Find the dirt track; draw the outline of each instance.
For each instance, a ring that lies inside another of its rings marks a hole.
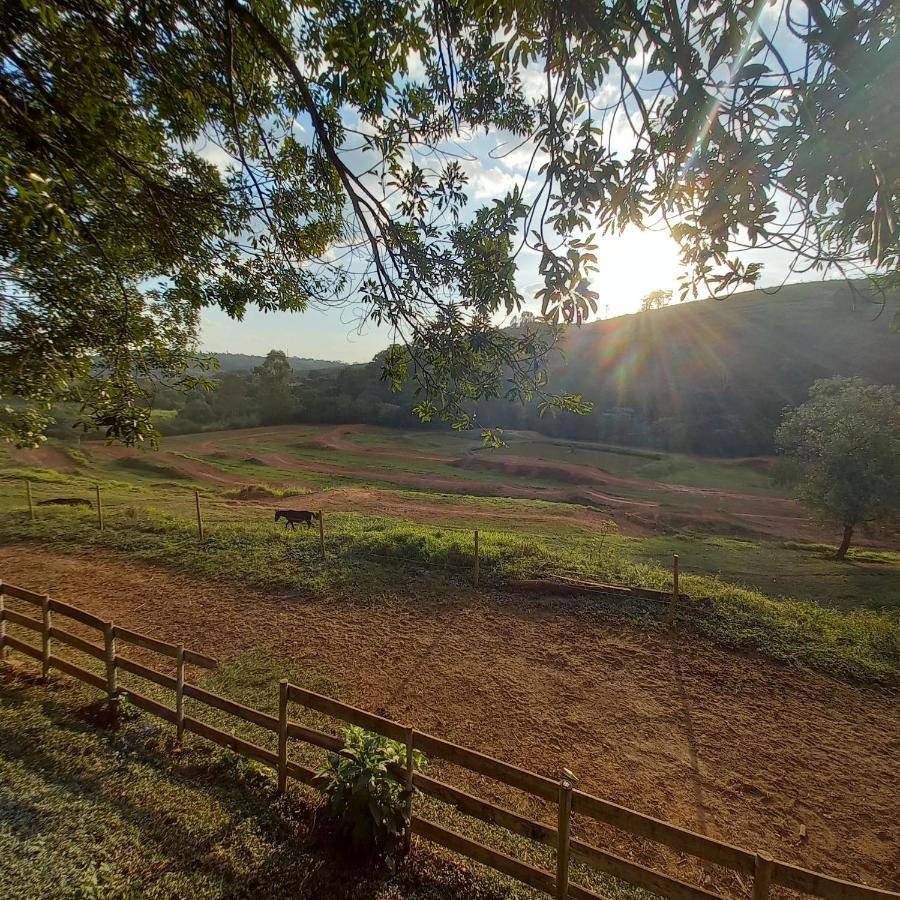
[[[347,435],[368,430],[366,426],[346,425],[308,435],[309,429],[290,426],[169,437],[166,447],[156,458],[161,464],[174,468],[188,478],[218,486],[246,486],[249,476],[217,466],[214,460],[191,459],[188,455],[209,455],[219,452],[240,458],[249,454],[274,470],[268,481],[278,486],[295,486],[282,473],[294,471],[299,479],[306,474],[347,477],[388,488],[401,487],[416,491],[457,493],[477,496],[554,501],[592,508],[602,517],[615,519],[623,535],[644,536],[686,529],[755,533],[766,538],[817,541],[829,539],[792,500],[764,495],[739,493],[622,477],[592,466],[539,460],[502,453],[456,457],[419,451],[368,447],[347,439]],[[254,441],[276,436],[282,439],[293,434],[306,438],[309,448],[355,453],[372,460],[372,465],[357,466],[254,449]],[[397,460],[445,463],[449,474],[408,472]],[[118,459],[140,455],[138,450],[95,444],[90,453]],[[240,452],[232,445],[238,436],[243,443]]]
[[[126,625],[226,658],[250,647],[266,647],[293,660],[294,665],[327,674],[343,686],[343,697],[438,735],[553,776],[563,764],[575,770],[586,790],[704,833],[836,875],[895,889],[900,888],[900,795],[896,766],[900,753],[900,716],[895,698],[856,688],[657,630],[601,620],[587,607],[569,601],[495,597],[370,597],[360,603],[254,592],[228,583],[193,578],[108,557],[67,556],[14,545],[0,550],[0,577],[69,600]],[[699,865],[606,830],[597,836],[622,852],[684,876],[701,877]],[[707,873],[712,884],[731,895],[744,891],[729,875]]]

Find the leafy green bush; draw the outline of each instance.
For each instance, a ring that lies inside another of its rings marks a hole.
[[[404,768],[406,763],[406,746],[355,726],[347,726],[343,731],[345,746],[341,752],[329,755],[327,765],[321,774],[325,780],[323,789],[326,799],[327,818],[337,840],[348,842],[357,853],[373,858],[388,861],[404,847],[409,825],[407,810],[408,790],[390,771],[395,767]],[[421,752],[415,751],[413,757],[414,768],[420,772],[426,760]]]

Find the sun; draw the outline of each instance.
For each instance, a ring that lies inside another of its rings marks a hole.
[[[607,318],[639,311],[641,297],[656,289],[671,290],[677,294],[678,278],[683,269],[678,256],[678,245],[667,231],[644,231],[632,226],[619,235],[599,238],[597,254],[599,270],[591,280],[591,288],[599,294],[597,318]]]

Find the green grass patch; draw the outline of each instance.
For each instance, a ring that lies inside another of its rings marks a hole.
[[[186,476],[176,468],[159,463],[141,456],[122,458],[115,463],[119,467],[142,475],[169,480],[185,480]]]
[[[770,596],[805,600],[824,606],[847,610],[859,608],[900,612],[900,553],[861,549],[851,550],[846,561],[834,560],[835,546],[789,542],[765,542],[726,536],[677,534],[663,537],[621,539],[622,544],[635,559],[650,562],[678,553],[686,570],[708,574],[731,583],[751,588]]]
[[[23,513],[0,518],[0,537],[63,545],[97,547],[192,572],[254,584],[352,596],[372,592],[471,591],[474,537],[470,530],[420,525],[397,519],[349,514],[327,515],[327,559],[321,560],[316,529],[287,530],[270,521],[214,521],[201,544],[191,518],[144,506],[99,532],[90,513],[64,509],[48,511],[32,524]],[[846,612],[803,600],[770,597],[757,590],[708,575],[685,574],[684,591],[706,601],[693,607],[684,604],[683,626],[733,647],[756,651],[791,664],[812,667],[843,677],[886,684],[900,684],[900,615],[895,611],[855,610]],[[669,569],[635,558],[630,540],[610,537],[601,548],[597,539],[574,532],[558,535],[484,530],[480,535],[481,575],[485,583],[499,585],[509,579],[569,574],[666,590],[672,585]],[[647,615],[650,609],[644,601],[616,601],[613,608],[618,616]],[[698,571],[693,558],[689,572]]]
[[[71,447],[66,447],[64,452],[75,465],[79,467],[86,467],[92,463],[82,449]]]
[[[273,772],[197,739],[189,739],[184,753],[173,754],[171,727],[147,716],[130,717],[116,730],[97,730],[78,711],[97,695],[65,680],[46,687],[0,666],[0,859],[0,896],[34,900],[50,897],[82,898],[367,897],[376,900],[436,900],[496,900],[508,896],[532,896],[510,886],[505,879],[479,875],[425,849],[394,873],[375,873],[347,865],[346,858],[314,841],[313,822],[318,796],[308,789],[294,787],[286,800],[275,796]],[[240,672],[223,675],[234,686],[245,688]],[[266,676],[276,673],[264,662]]]
[[[24,481],[26,480],[39,483],[58,484],[68,483],[72,480],[70,476],[53,469],[34,467],[23,467],[7,466],[0,469],[0,477]],[[24,490],[24,484],[21,489]]]
[[[226,499],[249,500],[280,499],[301,496],[308,492],[301,490],[275,487],[267,484],[249,484],[242,488],[225,492],[221,495]]]

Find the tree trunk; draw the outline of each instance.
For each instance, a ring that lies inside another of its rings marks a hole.
[[[835,559],[841,560],[844,559],[849,548],[853,534],[854,529],[853,525],[845,524],[843,532],[843,536],[841,544],[836,553]]]

